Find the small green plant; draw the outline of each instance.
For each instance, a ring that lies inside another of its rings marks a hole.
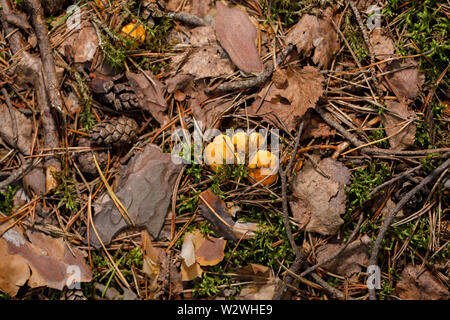
[[[75,191],[75,187],[76,181],[75,181],[62,173],[58,175],[58,179],[62,182],[55,188],[55,196],[62,196],[58,203],[58,207],[64,206],[68,210],[72,212],[77,212],[79,208],[79,200],[77,196]]]
[[[381,129],[377,130],[372,130],[371,133],[371,141],[375,141],[380,140],[386,137],[385,131],[384,130],[381,124],[380,124],[379,128]],[[389,144],[388,140],[384,140],[375,144],[375,146],[379,147],[384,149],[389,148]]]
[[[195,210],[198,204],[200,191],[196,191],[190,190],[188,196],[184,194],[180,194],[179,198],[180,198],[181,203],[178,208],[177,211],[177,215],[180,215],[184,213],[193,213]]]
[[[18,189],[18,186],[7,185],[9,186],[8,187],[6,191],[0,192],[0,212],[1,212],[7,215],[11,214],[12,211],[14,206],[14,197]]]
[[[226,276],[213,275],[204,273],[202,277],[199,281],[194,281],[194,289],[193,293],[195,298],[204,297],[212,297],[220,292],[219,286],[223,285],[230,284],[230,278]]]
[[[348,198],[347,209],[348,212],[353,212],[357,208],[362,206],[367,199],[367,195],[376,187],[385,181],[390,175],[390,169],[387,163],[383,161],[376,161],[372,162],[366,161],[364,167],[354,170],[352,174],[352,181],[350,185],[345,187]]]

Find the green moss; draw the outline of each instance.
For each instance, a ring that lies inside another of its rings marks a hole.
[[[16,186],[9,185],[6,191],[0,192],[0,212],[1,212],[7,215],[11,214],[13,210],[14,204],[14,197],[16,193],[19,188],[20,187]]]
[[[353,171],[351,184],[345,188],[348,197],[347,204],[347,212],[353,212],[357,208],[361,207],[367,199],[367,195],[376,187],[385,181],[390,175],[390,169],[387,162],[376,160],[378,161],[366,161],[363,168],[360,168]]]

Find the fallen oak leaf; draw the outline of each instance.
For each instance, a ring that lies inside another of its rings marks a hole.
[[[294,44],[299,52],[306,56],[312,56],[312,61],[322,69],[326,69],[329,65],[335,53],[339,52],[340,46],[338,35],[332,25],[329,21],[335,18],[332,7],[329,7],[325,10],[322,18],[307,14],[304,14],[300,20],[287,35],[286,39],[286,43],[290,43]]]
[[[406,59],[402,61],[400,60],[395,60],[390,63],[387,66],[384,71],[389,73],[384,76],[389,81],[389,85],[386,85],[387,88],[391,87],[395,94],[401,97],[405,97],[411,99],[415,98],[417,96],[425,81],[425,75],[419,71],[417,61],[410,59]]]

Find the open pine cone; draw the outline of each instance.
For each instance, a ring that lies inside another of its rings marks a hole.
[[[112,107],[117,111],[127,111],[134,110],[139,108],[139,102],[134,90],[130,84],[126,82],[118,83],[115,79],[111,79],[98,76],[94,76],[90,83],[90,87],[93,94],[96,99],[101,102],[110,107]]]
[[[137,137],[137,133],[138,127],[137,123],[133,119],[126,117],[122,116],[108,119],[94,126],[89,134],[89,138],[93,145],[112,146],[116,147],[129,144],[133,144]]]

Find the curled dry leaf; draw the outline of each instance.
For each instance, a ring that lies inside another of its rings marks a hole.
[[[372,32],[369,39],[375,58],[382,60],[387,59],[393,56],[395,49],[393,41],[388,37],[383,34],[383,29],[379,28],[375,28]]]
[[[142,108],[150,113],[162,126],[168,121],[168,117],[165,113],[168,107],[163,95],[163,86],[159,80],[149,71],[145,71],[146,76],[142,73],[137,74],[130,72],[126,72],[126,76],[133,88],[139,101]]]
[[[416,115],[414,111],[410,110],[406,104],[393,101],[386,101],[387,109],[393,113],[386,111],[381,114],[382,122],[386,132],[387,136],[391,136],[401,129],[405,124],[408,119],[415,119]],[[415,144],[415,140],[416,128],[415,124],[412,122],[399,133],[389,138],[389,142],[392,149],[397,150],[403,150]]]
[[[256,72],[260,72],[263,70],[263,66],[255,44],[257,32],[255,27],[245,12],[237,8],[229,8],[221,2],[217,2],[217,12],[215,24],[216,37],[233,62],[239,69],[247,73]]]
[[[396,286],[396,291],[400,298],[406,300],[446,300],[450,299],[450,295],[448,289],[435,278],[431,272],[418,265],[416,266],[409,264],[404,269],[401,275],[401,281],[398,282]]]
[[[391,86],[387,85],[388,88],[391,87],[395,94],[404,97],[411,99],[415,98],[421,89],[425,81],[425,77],[423,73],[419,72],[418,65],[416,61],[409,59],[407,60],[396,60],[391,62],[388,66],[385,71],[390,73],[385,76],[387,80],[389,80],[390,85]]]
[[[194,232],[188,232],[184,235],[184,239],[181,252],[181,256],[183,260],[181,267],[182,281],[191,281],[197,277],[201,277],[203,271],[200,266],[213,266],[221,262],[224,257],[224,251],[226,243],[226,240],[220,238],[206,237],[197,228]]]
[[[70,276],[79,275],[80,282],[87,282],[91,281],[92,275],[87,265],[85,264],[83,255],[81,251],[75,248],[68,248],[68,244],[62,238],[56,239],[37,232],[28,231],[25,236],[20,228],[14,227],[3,233],[0,237],[0,289],[12,296],[16,295],[20,287],[26,283],[31,288],[46,286],[53,289],[62,290],[65,285],[73,285],[76,278]],[[1,229],[7,226],[3,224]]]
[[[127,166],[122,168],[120,177],[115,194],[127,210],[131,218],[137,226],[145,226],[150,234],[155,238],[157,238],[166,218],[176,178],[183,166],[174,164],[171,154],[165,153],[156,145],[148,144],[144,150],[136,155]],[[110,197],[108,193],[106,193],[94,203],[94,209],[96,214],[93,221],[101,239],[106,244],[110,243],[112,237],[128,225]],[[90,241],[94,247],[100,247],[100,243],[91,226],[89,225],[91,238]]]
[[[304,215],[309,213],[304,211],[310,208],[310,219],[306,226],[305,230],[309,232],[316,232],[325,235],[330,235],[335,234],[344,221],[341,219],[340,215],[345,213],[346,207],[346,194],[343,186],[349,183],[350,171],[340,162],[331,158],[326,158],[317,162],[319,168],[315,168],[311,161],[307,161],[303,169],[297,173],[292,182],[292,189],[295,197],[304,202],[300,216]],[[297,207],[290,207],[294,209]]]
[[[314,138],[325,138],[336,135],[336,130],[331,128],[316,112],[309,111],[305,116],[305,124],[308,124],[304,128],[302,135],[302,140],[313,137]]]
[[[371,240],[366,234],[361,239],[351,242],[341,254],[330,262],[323,264],[323,267],[331,272],[344,276],[349,277],[356,273],[360,272],[368,266],[369,262],[369,252]],[[330,256],[336,253],[344,244],[333,244],[329,243],[317,248],[316,252],[317,256],[317,262],[320,263],[325,260]]]
[[[83,63],[92,61],[97,50],[99,46],[98,38],[94,26],[90,23],[83,23],[81,29],[76,31],[64,40],[58,48],[59,52],[67,58],[73,59],[74,63]],[[66,56],[70,53],[70,57]]]
[[[253,223],[235,222],[229,213],[228,213],[226,205],[224,201],[213,193],[210,189],[208,189],[200,194],[200,204],[199,206],[200,212],[211,224],[214,231],[228,240],[238,241],[242,236],[245,239],[250,238],[255,236],[254,232],[257,230],[257,225]]]
[[[329,6],[325,11],[322,18],[307,14],[303,15],[301,19],[287,35],[286,39],[286,43],[290,43],[294,44],[299,52],[308,57],[312,55],[312,61],[322,69],[328,68],[335,53],[339,52],[340,46],[338,35],[330,21],[330,19],[335,19],[333,11]]]
[[[285,70],[277,69],[273,75],[273,85],[269,85],[263,89],[260,95],[261,98],[265,96],[264,100],[262,104],[260,99],[256,99],[252,106],[249,108],[248,113],[254,115],[261,115],[263,119],[286,131],[290,131],[295,130],[297,123],[310,108],[314,108],[317,102],[323,93],[323,84],[324,78],[316,68],[311,66],[307,66],[301,69],[299,68],[289,68]]]

